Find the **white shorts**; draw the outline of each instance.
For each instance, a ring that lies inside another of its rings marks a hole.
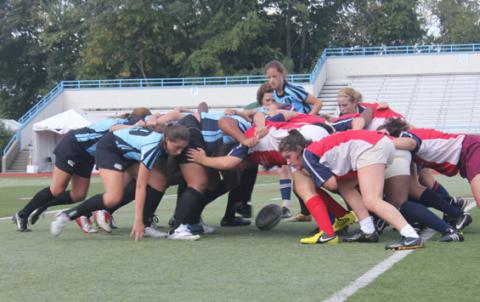
[[[381,164],[388,165],[392,163],[394,158],[395,147],[392,141],[388,137],[383,137],[371,148],[366,150],[358,157],[356,165],[356,171],[364,167],[375,164]]]
[[[385,179],[387,179],[395,176],[406,175],[410,176],[410,173],[411,153],[409,151],[403,150],[395,150],[394,158],[392,163],[388,165],[387,166],[385,172]]]

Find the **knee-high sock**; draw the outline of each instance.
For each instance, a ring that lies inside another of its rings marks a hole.
[[[55,198],[49,202],[45,205],[47,208],[52,206],[68,204],[71,204],[73,201],[71,197],[70,191],[65,191]]]
[[[279,183],[280,185],[280,190],[281,198],[285,206],[289,208],[291,204],[291,199],[292,183],[291,179],[280,179]]]
[[[98,194],[86,200],[77,206],[68,210],[64,211],[70,219],[73,220],[81,216],[85,216],[94,211],[103,209],[105,208],[103,200],[103,194]]]
[[[294,193],[298,199],[301,210],[300,209],[301,214],[308,215],[310,215],[310,213],[303,200],[295,191]]]
[[[447,201],[449,201],[451,198],[450,194],[448,192],[445,187],[444,187],[438,182],[436,180],[433,186],[432,190],[438,194],[444,199]]]
[[[19,211],[19,216],[23,218],[27,218],[34,210],[42,206],[43,206],[55,198],[51,192],[50,187],[46,187],[35,194],[35,195],[31,200],[24,208]]]
[[[153,217],[156,210],[164,194],[164,192],[156,190],[150,186],[147,185],[146,196],[146,197],[143,214],[143,222],[146,227],[151,225],[153,221]]]
[[[123,196],[121,202],[115,206],[108,209],[107,211],[111,214],[112,214],[122,207],[129,203],[135,199],[136,184],[136,180],[132,180],[125,186]]]
[[[176,229],[180,224],[191,224],[197,222],[192,222],[195,218],[198,212],[201,207],[202,201],[204,197],[202,193],[188,186],[183,192],[178,200],[177,205],[175,212],[175,222],[172,229]]]
[[[463,214],[462,210],[452,205],[447,201],[445,200],[439,195],[432,190],[427,188],[422,194],[420,198],[417,202],[422,204],[428,207],[432,207],[441,211],[447,215],[452,218],[460,218]]]
[[[239,186],[229,192],[228,196],[228,200],[223,219],[227,220],[231,220],[235,218],[235,208],[236,204],[240,202],[240,200],[239,196],[241,191],[241,187]]]
[[[247,205],[251,200],[252,193],[256,182],[258,171],[258,165],[253,168],[248,169],[243,172],[241,177],[240,186],[240,187],[244,188],[240,191],[240,201],[243,205]]]
[[[324,231],[327,235],[332,236],[334,232],[327,208],[321,197],[317,195],[307,200],[306,205],[311,214],[317,223],[319,229]]]
[[[441,233],[445,233],[445,232],[452,227],[449,225],[421,204],[409,201],[405,201],[400,208],[400,212],[410,224],[418,222],[437,231]]]
[[[317,193],[322,199],[326,205],[329,211],[330,212],[337,218],[341,217],[347,214],[349,212],[341,206],[332,196],[322,189],[316,189]]]

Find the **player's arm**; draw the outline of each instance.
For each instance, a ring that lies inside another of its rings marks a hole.
[[[366,124],[365,120],[364,118],[360,116],[352,119],[351,128],[353,130],[360,130],[365,128]]]
[[[254,146],[258,143],[258,139],[254,137],[250,138],[246,138],[243,132],[239,129],[238,125],[238,121],[232,118],[226,117],[220,119],[218,124],[220,129],[227,135],[233,137],[236,141],[249,148],[253,147]]]
[[[365,125],[364,127],[370,124],[373,118],[373,112],[372,108],[368,107],[366,107],[362,113],[361,112],[360,117],[362,117],[364,119]]]
[[[318,115],[319,112],[322,107],[322,101],[316,97],[311,94],[308,94],[307,98],[305,101],[306,103],[311,105],[312,107],[311,111],[307,114],[314,115]]]
[[[149,169],[142,163],[140,163],[138,171],[136,183],[135,198],[135,215],[134,224],[131,232],[131,236],[137,241],[143,238],[144,230],[143,217],[143,213],[145,204],[147,183],[151,173]]]
[[[187,153],[188,159],[193,162],[200,164],[207,167],[216,169],[221,170],[230,170],[238,166],[242,161],[242,159],[238,157],[228,155],[219,157],[208,157],[203,149],[198,148],[196,149],[189,149]]]

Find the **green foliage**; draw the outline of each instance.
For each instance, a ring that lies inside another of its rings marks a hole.
[[[9,141],[13,135],[14,133],[6,129],[3,123],[0,120],[0,150],[4,150],[3,149]]]
[[[0,3],[0,113],[16,119],[61,80],[82,79],[131,78],[262,74],[264,64],[274,58],[285,62],[290,73],[309,72],[322,50],[327,47],[412,44],[432,41],[432,37],[426,37],[423,28],[427,27],[419,8],[427,7],[439,20],[441,35],[435,41],[446,43],[473,42],[480,40],[478,1],[464,0],[330,0],[323,1],[305,0],[105,0],[69,0],[59,1],[5,0]]]

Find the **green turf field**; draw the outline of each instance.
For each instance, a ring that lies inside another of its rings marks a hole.
[[[19,233],[10,221],[0,220],[0,301],[240,301],[322,301],[344,287],[374,266],[394,253],[383,249],[384,244],[397,238],[397,234],[390,230],[382,236],[380,244],[340,244],[336,246],[303,246],[298,243],[299,238],[315,227],[313,223],[282,222],[272,231],[258,231],[254,226],[239,228],[220,228],[219,223],[225,209],[226,199],[222,198],[209,205],[204,214],[205,222],[218,228],[215,234],[203,236],[198,242],[182,242],[148,239],[135,243],[128,235],[133,221],[132,205],[120,210],[115,216],[120,228],[111,234],[102,233],[85,235],[72,222],[58,238],[53,238],[48,231],[53,215],[49,214],[35,225],[31,233]],[[480,245],[480,210],[472,209],[474,221],[465,231],[466,242],[460,243],[439,243],[434,241],[439,235],[434,236],[425,249],[415,251],[369,285],[352,296],[348,301],[478,301],[480,292],[480,256],[478,252]],[[49,178],[0,178],[0,217],[9,216],[24,205],[34,193],[48,184]],[[263,206],[279,196],[277,178],[263,175],[258,179],[253,200],[254,209],[258,211]],[[165,227],[174,207],[174,190],[169,190],[157,211],[161,225]],[[455,195],[471,195],[467,184],[460,179],[439,178]],[[93,179],[90,195],[102,189],[98,179]],[[299,208],[294,201],[295,211]]]

